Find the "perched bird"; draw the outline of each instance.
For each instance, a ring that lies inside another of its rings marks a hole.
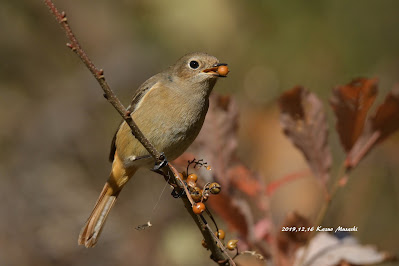
[[[218,78],[227,76],[228,71],[227,64],[221,64],[216,57],[203,53],[192,53],[184,56],[164,71],[153,76],[143,83],[136,92],[129,107],[133,119],[145,136],[157,149],[165,154],[168,160],[174,160],[183,153],[196,138],[202,127],[209,105],[209,96]],[[154,161],[142,144],[135,138],[126,122],[122,122],[117,131],[112,141],[110,156],[112,167],[110,175],[98,199],[92,212],[80,233],[78,243],[87,247],[92,247],[96,244],[107,217],[119,194],[124,186],[140,167],[151,169],[154,165]]]

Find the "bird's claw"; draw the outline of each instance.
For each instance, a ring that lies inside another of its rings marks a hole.
[[[171,195],[175,198],[181,198],[184,194],[185,196],[185,191],[183,190],[180,192],[177,191],[176,188],[172,190]]]
[[[161,168],[165,167],[168,163],[167,159],[164,153],[162,151],[160,158],[159,157],[160,161],[161,162],[156,162],[152,170],[155,172],[159,171]]]

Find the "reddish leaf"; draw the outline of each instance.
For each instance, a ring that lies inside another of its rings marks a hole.
[[[368,119],[362,134],[348,154],[346,160],[346,165],[349,169],[355,167],[376,144],[381,142],[394,132],[399,129],[399,86],[397,86],[388,94],[385,100],[377,109],[375,115]]]
[[[380,136],[379,141],[382,141],[397,130],[399,129],[399,84],[388,94],[383,104],[380,105],[377,110],[375,115],[371,118],[372,123],[372,127],[374,131],[380,132]]]
[[[254,178],[253,174],[248,168],[241,164],[239,164],[230,168],[226,174],[226,175],[230,180],[233,186],[250,197],[256,197],[261,191],[262,187],[258,179]]]
[[[279,100],[279,102],[280,108],[282,112],[290,114],[290,116],[294,118],[294,119],[303,120],[305,116],[304,108],[302,104],[302,101],[303,93],[305,90],[302,86],[297,86],[292,89],[291,90],[284,93],[282,95]]]
[[[281,111],[280,120],[285,134],[290,138],[293,143],[304,155],[314,175],[325,185],[329,177],[329,171],[332,161],[330,150],[327,143],[328,132],[325,114],[323,110],[321,101],[313,94],[303,88],[298,86],[289,91],[285,92],[279,99],[279,104]]]
[[[263,186],[260,182],[258,177],[253,173],[236,157],[237,141],[238,119],[238,109],[236,103],[231,97],[212,94],[210,98],[210,107],[203,127],[199,135],[190,148],[190,153],[187,152],[174,161],[184,167],[187,161],[193,158],[193,153],[198,158],[204,159],[211,166],[212,170],[210,173],[213,177],[215,181],[219,182],[222,186],[223,190],[227,190],[231,186],[249,196],[253,197],[262,192]]]
[[[225,190],[230,184],[230,180],[224,176],[235,156],[237,145],[238,111],[237,104],[231,97],[214,94],[212,94],[210,98],[210,107],[200,134],[190,148],[197,158],[202,158],[211,165],[213,174],[221,180],[217,180]]]
[[[212,167],[212,171],[207,171],[203,169],[199,170],[200,175],[199,182],[217,182],[221,184],[222,189],[220,194],[210,196],[206,203],[215,213],[219,215],[230,228],[239,233],[241,243],[252,247],[256,246],[262,253],[262,255],[267,256],[267,252],[262,252],[262,248],[257,246],[260,239],[267,240],[270,234],[271,226],[265,226],[271,223],[268,213],[269,209],[267,203],[264,199],[264,186],[261,182],[260,178],[246,167],[236,156],[237,142],[238,116],[238,109],[234,99],[228,96],[221,96],[213,93],[210,98],[210,107],[203,127],[199,135],[189,150],[190,154],[186,153],[175,161],[183,167],[187,165],[187,160],[191,160],[194,157],[204,159]]]
[[[216,196],[211,196],[206,203],[208,205],[226,222],[229,227],[235,231],[238,231],[242,237],[246,238],[248,231],[248,220],[246,217],[246,213],[242,211],[241,206],[234,204],[234,201],[228,192],[224,192],[222,189],[222,192]]]
[[[336,127],[339,134],[342,145],[347,152],[351,149],[363,131],[364,126],[367,114],[377,95],[377,79],[358,78],[346,85],[338,87],[333,90],[333,94],[330,100],[332,107],[337,118]]]

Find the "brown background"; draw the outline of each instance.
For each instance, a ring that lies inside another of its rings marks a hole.
[[[200,246],[201,236],[180,202],[170,198],[168,188],[154,216],[151,211],[164,185],[163,179],[145,171],[127,186],[111,215],[98,245],[92,250],[77,246],[77,237],[107,177],[110,166],[107,160],[111,138],[121,118],[103,98],[99,86],[77,57],[65,47],[66,38],[41,1],[2,1],[0,10],[0,245],[0,265],[204,265],[210,263],[207,252]],[[150,76],[164,69],[185,53],[195,51],[205,51],[230,64],[231,74],[216,86],[216,92],[233,95],[240,103],[239,156],[248,164],[263,175],[267,182],[306,168],[302,157],[282,135],[278,120],[276,98],[283,91],[300,84],[317,93],[325,101],[331,130],[334,122],[328,103],[331,88],[359,76],[380,77],[380,100],[399,79],[399,15],[399,2],[391,0],[371,1],[252,1],[222,0],[185,1],[139,0],[132,1],[56,1],[59,8],[66,11],[71,26],[94,62],[103,69],[111,85],[126,105],[137,87]],[[327,217],[328,226],[360,227],[356,235],[364,243],[372,243],[385,250],[398,253],[399,187],[399,137],[397,133],[368,156],[354,173],[347,187],[339,195]],[[289,210],[297,210],[311,218],[322,199],[316,182],[310,177],[295,181],[279,189],[271,200],[274,220],[277,225]],[[330,137],[336,166],[344,157],[336,134],[331,132]],[[150,230],[138,232],[134,227],[147,221],[151,215],[154,226]],[[235,234],[228,232],[230,238]]]

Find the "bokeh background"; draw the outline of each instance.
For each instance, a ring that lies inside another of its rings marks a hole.
[[[111,105],[104,100],[100,87],[77,57],[65,46],[66,37],[41,1],[11,1],[1,0],[0,16],[0,265],[210,265],[209,253],[200,246],[201,236],[180,201],[174,200],[167,189],[156,211],[152,211],[164,186],[163,178],[144,171],[128,184],[112,212],[98,244],[93,250],[77,246],[77,237],[95,202],[108,175],[110,164],[107,159],[111,138],[121,119]],[[328,104],[331,88],[359,76],[380,77],[380,93],[377,103],[399,80],[399,2],[394,0],[278,1],[253,1],[221,0],[183,1],[179,0],[85,1],[57,1],[58,8],[66,11],[71,26],[84,48],[97,66],[104,69],[108,82],[126,105],[137,87],[150,76],[164,69],[185,53],[193,51],[205,51],[230,64],[231,74],[216,85],[216,92],[231,95],[237,99],[240,109],[239,156],[254,170],[260,172],[266,183],[307,168],[302,157],[283,136],[279,124],[276,100],[281,92],[299,84],[312,90],[324,101],[330,124],[330,139],[335,161],[333,174],[344,157],[334,127],[334,119]],[[395,134],[367,157],[353,174],[347,187],[341,191],[328,214],[326,226],[358,226],[360,231],[354,234],[363,243],[377,245],[380,249],[397,253],[399,245],[399,135]],[[274,224],[279,225],[290,210],[297,210],[311,219],[323,199],[317,182],[310,176],[282,186],[270,200]],[[154,227],[144,231],[133,230],[137,225],[145,223],[150,218]],[[230,239],[235,234],[227,229]]]

